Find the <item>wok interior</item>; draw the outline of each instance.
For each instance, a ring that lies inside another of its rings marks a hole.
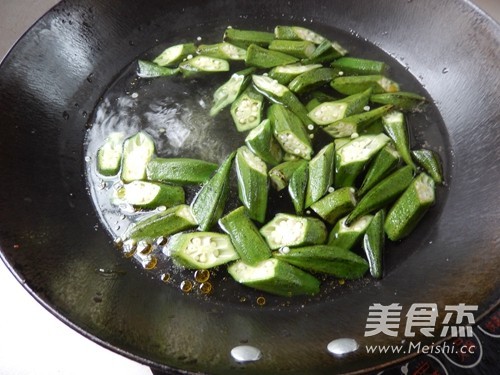
[[[334,2],[192,2],[188,4],[153,1],[140,6],[132,1],[104,3],[85,0],[74,5],[63,3],[47,14],[19,43],[3,63],[0,89],[4,135],[0,141],[0,167],[4,174],[0,190],[1,246],[5,260],[33,294],[67,323],[107,346],[146,363],[214,373],[227,372],[242,366],[247,373],[288,373],[348,371],[377,366],[394,359],[390,355],[371,357],[360,351],[340,360],[329,356],[325,349],[328,342],[337,337],[352,337],[362,344],[393,343],[387,335],[368,338],[363,336],[369,304],[397,302],[408,308],[413,302],[437,302],[440,307],[452,303],[478,304],[483,314],[498,299],[498,256],[494,251],[495,221],[500,212],[492,203],[499,175],[494,167],[497,136],[493,124],[499,118],[494,98],[498,84],[498,28],[465,3],[437,4],[430,1],[396,3],[388,1]],[[408,67],[414,84],[422,84],[438,108],[446,128],[439,125],[440,115],[434,117],[450,183],[432,218],[425,221],[399,251],[412,251],[400,257],[385,279],[316,303],[270,306],[266,308],[184,296],[175,288],[167,287],[112,249],[111,237],[102,226],[89,198],[85,177],[84,146],[88,117],[119,72],[162,42],[175,42],[186,36],[198,37],[206,25],[229,25],[245,28],[259,28],[280,23],[304,25],[329,36],[337,29],[351,40],[358,34],[361,48],[372,43]],[[244,342],[261,348],[264,358],[250,366],[237,365],[228,355],[231,348]],[[474,212],[489,212],[481,217]]]

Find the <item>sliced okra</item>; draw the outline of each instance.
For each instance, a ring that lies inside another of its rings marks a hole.
[[[266,76],[258,75],[253,75],[252,79],[256,89],[268,98],[273,102],[282,104],[285,106],[297,116],[298,116],[304,125],[308,124],[311,122],[307,115],[307,111],[305,107],[293,92],[292,92],[285,86],[280,84],[276,80]]]
[[[311,42],[302,40],[299,41],[295,40],[286,40],[274,39],[268,46],[269,50],[277,51],[299,58],[309,58],[316,48],[315,44]]]
[[[387,69],[387,65],[383,62],[379,61],[350,57],[342,57],[337,59],[331,63],[331,66],[338,69],[348,75],[383,75]]]
[[[282,26],[280,25],[275,27],[274,31],[274,35],[276,39],[301,40],[309,41],[319,45],[320,44],[326,41],[336,49],[339,55],[344,56],[348,51],[341,46],[336,42],[331,42],[326,39],[321,35],[309,29],[303,27],[297,26]]]
[[[357,193],[358,197],[361,197],[378,183],[386,177],[400,164],[401,158],[394,146],[392,142],[390,142],[376,155],[367,171],[362,184]]]
[[[267,168],[266,164],[257,156],[252,153],[246,146],[242,146],[237,151],[235,162],[238,184],[239,199],[247,209],[250,218],[261,223],[265,221],[267,209],[269,181],[268,182]]]
[[[368,259],[370,274],[375,278],[381,279],[383,275],[383,255],[385,243],[385,234],[384,230],[385,214],[384,210],[379,210],[374,216],[367,228],[362,241],[362,246],[365,252],[366,258]]]
[[[291,249],[286,253],[282,252],[275,254],[276,258],[284,261],[300,268],[314,272],[325,273],[339,278],[348,279],[357,279],[362,277],[368,269],[368,264],[365,259],[348,250],[327,245],[318,245],[314,246],[302,247]]]
[[[189,233],[180,233],[172,236],[163,251],[168,256],[172,257],[176,263],[185,268],[192,269],[207,269],[239,259],[239,255],[235,250],[228,235],[212,232],[191,232]]]
[[[345,137],[343,138],[338,138],[334,139],[335,150],[338,150],[345,145],[349,143],[352,139],[351,137]]]
[[[148,180],[184,185],[197,184],[204,183],[211,177],[218,167],[217,164],[202,160],[187,158],[153,158],[148,162],[146,170]]]
[[[304,217],[287,214],[279,213],[259,230],[271,249],[278,249],[284,247],[293,247],[307,245],[321,244],[325,242],[327,235],[327,231],[324,223],[318,219],[310,217]]]
[[[246,56],[245,61],[246,65],[250,66],[254,66],[260,68],[272,68],[278,66],[290,64],[297,62],[299,59],[296,57],[280,52],[272,50],[267,49],[254,44],[253,44],[248,47],[246,52]]]
[[[264,47],[268,46],[271,41],[274,40],[274,34],[269,32],[258,31],[252,30],[244,30],[228,27],[225,31],[224,35],[223,40],[239,47],[246,49],[252,44]]]
[[[228,272],[237,282],[252,288],[264,291],[272,294],[289,297],[299,295],[313,295],[319,293],[320,281],[310,274],[284,261],[272,258],[251,266],[241,261],[236,262],[228,267]]]
[[[139,221],[131,226],[122,237],[123,241],[129,240],[138,241],[146,240],[153,241],[160,237],[167,237],[172,235],[195,227],[197,223],[193,216],[189,206],[182,204],[157,213]]]
[[[179,64],[179,68],[184,77],[186,78],[204,74],[229,71],[230,66],[227,60],[222,59],[213,57],[199,55],[184,61]]]
[[[283,189],[288,186],[290,179],[296,170],[303,165],[307,165],[307,161],[303,159],[293,160],[286,161],[272,168],[269,172],[269,177],[272,185],[277,191],[281,191]]]
[[[335,167],[335,148],[333,143],[330,143],[325,146],[313,157],[309,163],[309,173],[305,201],[305,207],[308,207],[312,204],[317,201],[327,193],[329,188],[333,187]]]
[[[319,125],[327,125],[341,119],[361,112],[368,102],[371,94],[371,87],[363,92],[351,95],[339,100],[323,102],[308,113],[309,118],[315,123]]]
[[[394,143],[397,150],[406,164],[410,166],[415,170],[416,166],[413,161],[410,150],[409,139],[409,135],[407,127],[403,113],[398,111],[392,111],[382,117],[382,121],[384,128],[385,133],[391,138]]]
[[[115,190],[115,196],[119,201],[123,201],[135,207],[144,208],[155,208],[161,206],[170,207],[185,203],[185,196],[183,188],[179,186],[169,185],[155,182],[139,181],[133,181]]]
[[[397,199],[407,188],[411,183],[414,177],[413,170],[410,166],[406,166],[396,171],[380,182],[367,192],[349,215],[346,222],[349,225],[358,218],[366,214],[371,213],[385,207]]]
[[[286,85],[299,75],[312,70],[317,69],[323,66],[320,64],[315,64],[303,65],[298,63],[296,64],[292,64],[281,66],[277,66],[273,68],[269,71],[268,76],[278,81],[281,85]]]
[[[291,154],[296,155],[304,159],[309,160],[313,151],[312,149],[311,140],[301,120],[292,112],[280,104],[272,104],[268,110],[268,116],[272,124],[275,137],[280,144],[283,150]]]
[[[353,186],[354,182],[365,166],[390,140],[385,134],[380,134],[376,135],[362,135],[352,140],[341,148],[336,150],[335,165],[335,186],[340,187],[349,186]]]
[[[304,163],[297,168],[293,173],[289,181],[288,188],[289,194],[295,209],[295,211],[298,215],[302,215],[305,207],[305,200],[309,174],[308,167],[308,163]]]
[[[229,177],[232,163],[236,153],[232,152],[220,166],[215,173],[212,178],[205,183],[194,199],[191,204],[191,209],[201,231],[205,231],[210,229],[222,215],[229,193]]]
[[[120,169],[122,159],[123,147],[123,141],[125,137],[124,133],[120,132],[112,132],[106,139],[104,144],[98,149],[96,165],[98,173],[104,176],[113,176],[117,175]]]
[[[308,113],[321,104],[330,101],[335,101],[338,99],[334,97],[321,91],[312,91],[307,97],[311,99],[307,102],[306,107]]]
[[[364,135],[377,135],[384,132],[384,127],[381,119],[377,119],[365,129],[362,133]]]
[[[343,56],[347,51],[341,47],[338,43],[334,42],[333,43],[327,40],[323,40],[317,47],[314,51],[309,58],[303,60],[303,63],[328,63],[337,58]],[[337,73],[339,71],[336,69]]]
[[[255,128],[250,131],[245,139],[245,143],[251,151],[265,162],[273,166],[279,164],[283,158],[283,151],[280,145],[274,137],[271,121],[269,119],[265,119]]]
[[[336,223],[341,217],[351,211],[356,205],[355,188],[345,187],[335,190],[311,205],[310,208],[324,220],[329,223],[332,224]]]
[[[335,225],[329,235],[328,240],[328,245],[337,247],[342,248],[348,250],[352,249],[361,239],[363,235],[366,231],[369,225],[373,218],[374,217],[370,215],[366,215],[359,218],[348,226],[347,226],[345,222],[347,217],[341,218]]]
[[[359,135],[372,123],[386,114],[392,109],[392,105],[386,105],[369,111],[360,113],[343,118],[334,122],[322,129],[334,138],[352,136],[356,134]]]
[[[242,206],[234,210],[219,220],[219,227],[230,236],[232,244],[243,262],[249,265],[255,265],[271,257],[271,251],[257,228],[248,216],[246,208]]]
[[[429,208],[435,202],[435,184],[433,179],[425,173],[421,173],[416,177],[392,207],[387,215],[384,226],[385,231],[389,239],[396,241],[401,239],[410,234],[422,218]]]
[[[372,94],[391,92],[395,92],[399,91],[399,85],[390,79],[382,75],[364,75],[362,76],[345,76],[334,78],[331,83],[331,87],[340,93],[347,95],[351,95],[365,90],[372,87]]]
[[[171,76],[177,74],[180,70],[177,68],[171,68],[158,65],[152,62],[142,60],[138,60],[137,75],[142,78],[152,78],[166,76]]]
[[[159,66],[172,66],[176,65],[188,56],[196,54],[196,46],[192,43],[183,43],[185,44],[180,44],[169,47],[166,49],[152,61]]]
[[[330,82],[336,75],[333,69],[327,68],[320,68],[302,74],[293,79],[288,85],[289,89],[293,92],[297,94],[303,94],[310,91],[314,90]]]
[[[123,144],[123,152],[121,170],[121,175],[120,177],[123,182],[130,182],[136,180],[142,180],[146,178],[146,168],[149,161],[153,156],[155,151],[155,147],[154,142],[151,136],[145,132],[141,131],[125,140]]]
[[[199,45],[197,49],[197,53],[201,55],[213,57],[228,60],[240,61],[244,61],[246,56],[246,49],[242,48],[226,42],[222,42],[214,44],[206,45]]]
[[[283,156],[283,161],[294,161],[302,159],[300,156],[296,155],[286,152],[285,152]]]
[[[383,104],[389,104],[393,105],[397,109],[403,111],[416,111],[426,102],[426,98],[420,95],[414,93],[408,92],[398,91],[400,92],[389,93],[385,93],[375,94],[371,96],[370,101],[374,103]]]
[[[426,173],[428,173],[437,184],[443,184],[442,170],[440,161],[438,155],[434,151],[425,149],[418,150],[412,151],[412,155],[418,164],[423,168]]]
[[[231,75],[230,79],[222,85],[214,92],[213,97],[213,104],[210,111],[210,115],[213,116],[217,115],[222,109],[229,105],[233,103],[241,92],[247,87],[250,80],[250,75],[256,70],[253,68],[249,68],[244,70],[237,72]]]
[[[239,132],[243,132],[255,128],[261,121],[261,116],[264,99],[262,95],[251,86],[249,86],[242,92],[232,104],[230,112],[236,127]]]

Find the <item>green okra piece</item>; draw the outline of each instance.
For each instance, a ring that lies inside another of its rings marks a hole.
[[[331,63],[331,66],[338,69],[343,72],[347,75],[383,75],[387,69],[387,66],[384,62],[366,59],[350,57],[342,57],[337,59]]]
[[[385,133],[391,138],[394,143],[396,148],[404,162],[415,170],[416,170],[416,166],[413,161],[410,150],[409,139],[409,135],[406,123],[404,117],[403,113],[398,111],[392,111],[382,117],[382,121],[384,128]]]
[[[303,165],[307,165],[307,161],[303,159],[299,159],[297,160],[292,160],[286,161],[274,167],[270,170],[268,174],[272,185],[277,191],[281,191],[283,189],[288,186],[290,179],[296,170]]]
[[[247,69],[237,72],[231,75],[230,79],[222,85],[214,92],[213,97],[213,104],[210,111],[210,115],[213,116],[217,115],[222,109],[229,105],[233,103],[240,94],[248,85],[250,81],[250,76],[255,70],[255,68],[247,68]]]
[[[334,246],[348,250],[352,249],[361,239],[363,235],[366,231],[370,223],[374,216],[366,215],[359,218],[348,226],[347,226],[345,222],[347,217],[341,218],[335,225],[329,235],[328,240],[328,245]]]
[[[212,73],[223,72],[229,71],[230,67],[228,61],[223,59],[212,57],[199,55],[183,61],[179,64],[179,68],[184,77],[188,78],[193,77],[200,75]]]
[[[384,132],[384,127],[381,119],[377,119],[365,129],[362,133],[364,135],[377,135]]]
[[[232,152],[225,160],[216,171],[212,178],[205,183],[192,202],[191,207],[192,212],[198,224],[199,229],[202,231],[207,231],[213,226],[222,215],[229,195],[229,178],[233,159],[235,158],[236,152]]]
[[[219,224],[222,230],[228,234],[235,249],[243,262],[249,265],[255,265],[271,257],[271,251],[257,228],[248,216],[246,208],[241,206],[220,219]]]
[[[365,90],[372,87],[372,93],[375,94],[387,92],[395,92],[399,91],[399,85],[390,79],[382,75],[364,75],[360,76],[342,76],[333,79],[330,86],[340,93],[347,95],[351,95]]]
[[[401,158],[391,141],[375,156],[365,176],[362,184],[357,193],[358,197],[362,196],[391,173],[400,164]]]
[[[325,102],[338,100],[338,99],[332,96],[321,91],[313,91],[307,96],[312,99],[307,102],[306,107],[306,108],[309,114],[314,108]]]
[[[151,209],[161,206],[170,207],[185,203],[185,195],[182,187],[154,182],[142,181],[132,181],[131,183],[125,184],[116,190],[114,195],[119,201],[123,201],[135,207]]]
[[[309,160],[313,151],[310,138],[300,119],[292,112],[280,104],[272,104],[268,110],[268,116],[271,121],[275,137],[284,151],[302,158]]]
[[[314,272],[325,273],[339,278],[348,279],[359,279],[368,271],[368,264],[366,260],[352,252],[348,250],[327,245],[317,245],[315,246],[302,247],[291,249],[287,252],[280,252],[274,255],[277,259],[285,261],[300,268]]]
[[[257,156],[252,153],[246,146],[242,146],[237,151],[235,162],[238,184],[239,199],[247,209],[250,218],[261,223],[265,221],[267,209],[269,181],[268,182],[267,168],[266,164]]]
[[[393,105],[397,109],[403,111],[416,111],[428,100],[422,96],[415,93],[399,91],[400,92],[374,94],[370,97],[370,101],[374,103],[383,104],[389,104]]]
[[[328,63],[335,59],[340,57],[344,55],[346,51],[342,46],[335,42],[333,43],[327,40],[320,43],[310,57],[301,61],[304,63]],[[339,72],[336,68],[334,72]]]
[[[362,92],[351,95],[339,100],[329,101],[324,102],[316,107],[308,113],[309,118],[318,125],[327,125],[346,117],[354,115],[363,111],[363,109],[368,103],[372,90],[370,88]]]
[[[309,168],[308,163],[304,163],[295,170],[292,175],[289,181],[288,188],[289,194],[295,209],[295,211],[298,215],[302,215],[305,207],[305,199],[309,173],[308,168]]]
[[[120,237],[124,240],[142,241],[141,240],[153,241],[160,237],[167,237],[176,233],[184,231],[195,227],[197,224],[189,206],[182,204],[157,213],[139,221],[129,227],[125,234]]]
[[[174,66],[190,55],[194,55],[196,52],[196,46],[192,43],[186,43],[182,44],[178,44],[167,48],[153,60],[153,63],[159,66]]]
[[[225,31],[224,35],[223,40],[244,49],[248,48],[252,44],[254,44],[263,47],[267,47],[270,42],[274,40],[274,34],[269,32],[258,31],[252,30],[244,30],[228,27]]]
[[[351,137],[345,137],[343,138],[338,138],[334,139],[334,141],[335,149],[338,150],[342,147],[352,141]]]
[[[288,86],[291,91],[295,93],[300,95],[318,88],[330,82],[336,75],[333,69],[327,68],[314,69],[314,70],[303,73],[295,78],[290,82]]]
[[[240,61],[244,61],[246,57],[246,49],[242,48],[226,42],[222,42],[214,44],[206,45],[199,45],[197,49],[197,53],[201,55],[213,57],[228,60]]]
[[[207,269],[239,259],[239,255],[235,250],[228,235],[214,232],[192,232],[188,233],[178,233],[169,238],[168,242],[163,251],[165,254],[173,258],[176,263],[185,268],[192,269]]]
[[[248,47],[246,52],[246,56],[245,61],[246,65],[250,66],[254,66],[260,68],[272,68],[278,66],[290,64],[297,62],[299,59],[296,57],[280,52],[267,49],[254,44],[253,44]]]
[[[376,135],[363,135],[358,137],[336,150],[335,163],[335,186],[340,187],[353,186],[356,179],[368,163],[390,140],[385,134],[380,134]]]
[[[269,77],[261,75],[253,75],[252,78],[255,88],[261,93],[272,101],[272,102],[279,103],[285,106],[297,116],[302,122],[305,125],[311,122],[307,115],[307,111],[305,107],[293,92],[290,91],[287,86],[282,85],[275,80]]]
[[[237,98],[232,104],[230,112],[236,128],[239,132],[243,132],[255,128],[261,121],[262,110],[264,102],[264,97],[251,86],[248,86]]]
[[[123,144],[123,152],[120,177],[123,182],[127,183],[136,180],[142,180],[146,178],[146,171],[147,165],[155,153],[155,147],[154,142],[151,136],[145,132],[141,131],[126,139]]]
[[[270,249],[276,249],[284,247],[294,247],[298,246],[320,244],[324,243],[327,237],[327,231],[324,223],[318,219],[310,217],[304,217],[287,214],[279,213],[259,230],[266,241]]]
[[[407,188],[411,183],[414,177],[413,170],[410,166],[406,166],[396,171],[380,182],[367,192],[349,215],[345,223],[349,225],[358,218],[364,215],[378,210],[385,207],[397,199]]]
[[[322,64],[314,64],[304,65],[298,63],[292,64],[280,66],[276,66],[269,71],[268,76],[278,81],[281,85],[286,85],[299,75],[322,67]]]
[[[156,181],[175,184],[184,185],[198,184],[206,182],[218,168],[217,164],[202,160],[187,158],[161,158],[157,157],[150,160],[147,164],[146,171],[147,179],[150,181]]]
[[[429,208],[435,201],[435,184],[433,179],[425,173],[421,173],[416,177],[392,207],[387,215],[384,226],[385,231],[389,239],[393,241],[399,240],[410,234],[423,217]]]
[[[331,45],[338,53],[337,57],[345,55],[348,51],[336,42],[329,41],[321,35],[309,29],[303,27],[297,26],[287,26],[277,25],[274,30],[274,35],[276,39],[300,40],[304,40],[312,42],[319,45],[325,42]]]
[[[385,214],[384,210],[379,210],[374,216],[368,226],[363,237],[362,244],[367,260],[368,260],[370,273],[374,278],[380,279],[383,275],[383,255],[385,243],[385,234],[384,230]]]
[[[441,163],[440,162],[437,153],[431,150],[423,149],[412,151],[412,155],[418,164],[423,168],[426,173],[428,173],[437,184],[442,184],[443,182]]]
[[[269,119],[265,119],[255,128],[250,131],[245,139],[245,143],[251,151],[265,162],[273,166],[279,164],[283,158],[283,151],[280,145],[274,137],[271,121]]]
[[[341,217],[351,211],[356,206],[355,189],[350,187],[346,187],[335,190],[311,205],[310,208],[324,220],[329,223],[332,224],[336,223]]]
[[[228,267],[229,274],[238,282],[249,287],[277,295],[288,297],[299,295],[313,295],[319,293],[320,281],[310,274],[284,261],[272,258],[252,266],[240,261],[234,263]]]
[[[104,176],[113,176],[117,175],[120,169],[122,159],[123,149],[123,143],[125,136],[125,134],[121,132],[112,132],[106,139],[104,144],[98,149],[97,154],[97,161],[96,165],[98,173]]]
[[[334,122],[323,128],[323,130],[333,137],[338,138],[346,137],[354,135],[358,135],[366,129],[372,123],[386,114],[392,109],[392,105],[386,105],[366,112],[360,113],[343,118]]]
[[[317,201],[327,193],[329,188],[333,187],[335,167],[335,148],[333,143],[330,143],[325,146],[313,157],[309,163],[309,173],[305,201],[305,207],[309,207],[312,204]]]
[[[283,161],[291,161],[300,160],[303,159],[299,156],[291,154],[292,153],[285,152],[283,156]]]
[[[150,78],[170,76],[177,74],[180,70],[177,68],[171,68],[158,65],[152,62],[142,60],[138,60],[138,64],[137,75],[142,78]]]
[[[269,50],[281,52],[298,58],[309,58],[316,48],[315,44],[311,42],[307,41],[299,40],[301,41],[293,40],[284,40],[276,39],[271,41],[268,47]]]

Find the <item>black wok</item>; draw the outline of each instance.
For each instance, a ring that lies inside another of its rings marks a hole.
[[[286,374],[340,373],[368,370],[401,360],[403,356],[366,354],[364,344],[398,344],[404,337],[364,336],[369,305],[399,303],[407,309],[415,302],[437,302],[441,313],[445,305],[463,303],[477,306],[476,321],[498,304],[500,253],[498,226],[500,219],[499,192],[499,147],[500,27],[467,1],[289,1],[151,1],[140,4],[134,1],[65,1],[50,11],[19,41],[0,66],[0,90],[1,125],[0,150],[0,246],[3,260],[28,291],[62,321],[104,346],[160,370],[178,369],[182,372]],[[438,203],[410,239],[392,248],[393,260],[383,281],[370,280],[333,291],[322,300],[277,302],[261,307],[224,297],[205,299],[183,294],[175,287],[167,285],[113,249],[112,238],[102,225],[88,192],[84,143],[91,114],[109,85],[135,60],[183,37],[195,38],[201,33],[228,25],[265,29],[278,23],[303,25],[319,30],[333,38],[355,39],[360,46],[398,61],[401,72],[406,67],[412,83],[435,101],[430,106],[430,120],[437,125],[433,133],[444,162],[448,185],[440,190]],[[259,347],[263,356],[257,363],[239,364],[230,357],[231,348],[244,343]],[[331,340],[342,337],[354,338],[361,348],[341,358],[332,357],[325,348]],[[428,344],[436,339],[420,338]]]

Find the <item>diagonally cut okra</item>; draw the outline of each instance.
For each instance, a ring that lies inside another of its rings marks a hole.
[[[155,150],[154,142],[151,136],[145,132],[141,131],[125,140],[123,144],[123,153],[120,178],[124,182],[130,182],[136,180],[142,180],[146,178],[146,170],[149,160],[153,157]]]
[[[245,143],[250,150],[268,164],[274,166],[280,163],[283,158],[283,151],[280,145],[274,137],[271,121],[269,119],[265,119],[255,128],[251,130],[245,139]]]
[[[234,210],[219,220],[219,227],[230,236],[232,244],[243,262],[249,265],[255,265],[271,257],[271,251],[257,228],[248,216],[246,208],[242,206]]]
[[[196,50],[196,46],[192,43],[187,43],[183,44],[180,44],[169,47],[165,50],[153,60],[153,63],[162,66],[174,66],[176,65],[189,55],[195,54]]]
[[[246,54],[245,61],[246,65],[250,66],[254,66],[260,68],[272,68],[278,66],[285,65],[297,62],[299,59],[296,57],[280,52],[260,47],[252,43],[248,48]]]
[[[309,163],[309,173],[305,201],[305,207],[308,207],[325,195],[330,187],[332,187],[334,181],[335,165],[335,148],[333,143],[329,143],[319,151]]]
[[[148,163],[146,169],[147,179],[151,181],[156,181],[183,185],[198,184],[206,182],[211,177],[218,167],[217,164],[197,159],[183,158],[153,158]]]
[[[437,153],[431,150],[421,149],[412,151],[412,155],[418,164],[423,168],[425,172],[429,174],[437,184],[442,184],[443,182],[441,163],[440,162]]]
[[[244,30],[228,27],[225,31],[223,38],[224,41],[231,43],[242,48],[248,48],[251,44],[255,44],[259,46],[264,47],[268,46],[271,41],[274,40],[274,34],[267,32],[251,30]]]
[[[261,223],[265,221],[267,211],[268,193],[268,185],[267,166],[260,158],[252,153],[246,146],[242,146],[237,151],[235,162],[235,167],[237,175],[239,199],[247,209],[250,218]]]
[[[385,242],[385,234],[384,229],[385,215],[384,210],[380,210],[375,215],[368,226],[363,237],[362,245],[369,264],[370,273],[375,278],[382,278],[383,272],[383,254]]]
[[[289,182],[288,189],[295,211],[298,215],[302,215],[305,207],[305,199],[308,182],[309,173],[308,168],[308,163],[304,163],[295,170],[292,175]]]
[[[180,72],[178,68],[171,68],[158,65],[149,61],[139,60],[138,63],[137,75],[142,78],[146,78],[165,77],[175,75]]]
[[[373,218],[371,215],[366,215],[359,218],[348,226],[346,225],[346,221],[347,217],[344,217],[338,221],[330,233],[328,239],[328,245],[334,246],[348,250],[352,249],[361,239],[367,228]]]
[[[354,188],[349,187],[345,187],[333,191],[321,199],[310,206],[312,210],[328,223],[333,224],[343,216],[352,210],[356,204],[355,192]]]
[[[382,75],[364,75],[362,76],[345,76],[334,78],[331,83],[332,88],[333,88],[340,93],[347,95],[351,95],[365,90],[369,88],[372,88],[374,94],[388,92],[395,92],[399,91],[399,85],[390,79]]]
[[[230,79],[222,85],[214,92],[213,97],[213,103],[212,107],[210,111],[210,115],[213,116],[217,115],[223,108],[233,103],[240,93],[247,87],[250,80],[250,76],[255,70],[255,68],[247,68],[247,69],[237,72],[231,75]]]
[[[316,47],[314,43],[307,41],[302,41],[286,40],[274,39],[268,46],[269,50],[281,52],[298,58],[309,58],[314,51]]]
[[[232,44],[225,42],[221,42],[223,43],[219,43],[208,45],[199,45],[197,49],[197,53],[201,55],[218,58],[229,60],[241,61],[245,60],[246,56],[246,49],[238,47]]]
[[[288,86],[291,91],[295,93],[300,95],[318,88],[331,81],[336,75],[333,69],[327,68],[320,68],[309,71],[298,76],[291,81]]]
[[[392,139],[394,143],[397,150],[406,164],[410,166],[416,171],[416,166],[413,161],[411,155],[409,142],[409,135],[407,127],[403,113],[398,111],[392,111],[382,117],[382,121],[384,128],[385,133]]]
[[[213,57],[199,55],[189,59],[188,59],[179,64],[179,68],[184,77],[188,78],[210,73],[223,72],[229,71],[229,64],[227,60],[222,59]]]
[[[375,94],[370,97],[370,101],[374,103],[383,104],[389,104],[393,105],[397,109],[403,111],[416,111],[425,103],[427,99],[420,95],[414,93],[408,92],[401,92]]]
[[[288,85],[293,79],[299,75],[322,67],[322,64],[315,64],[303,65],[299,63],[280,66],[275,67],[269,71],[268,76],[273,79],[277,80],[280,84],[284,85]]]
[[[387,65],[380,61],[371,60],[351,57],[342,57],[332,62],[331,66],[338,69],[342,71],[347,75],[371,75],[384,74],[387,69]]]
[[[217,170],[213,177],[207,182],[203,186],[194,199],[191,204],[191,209],[201,231],[209,230],[217,221],[222,215],[229,193],[229,177],[233,160],[237,152],[232,152],[226,159]]]
[[[307,165],[307,161],[303,159],[299,159],[297,160],[292,160],[286,161],[276,166],[269,171],[269,175],[272,185],[277,191],[281,191],[283,189],[288,186],[290,179],[296,170],[303,165]]]

